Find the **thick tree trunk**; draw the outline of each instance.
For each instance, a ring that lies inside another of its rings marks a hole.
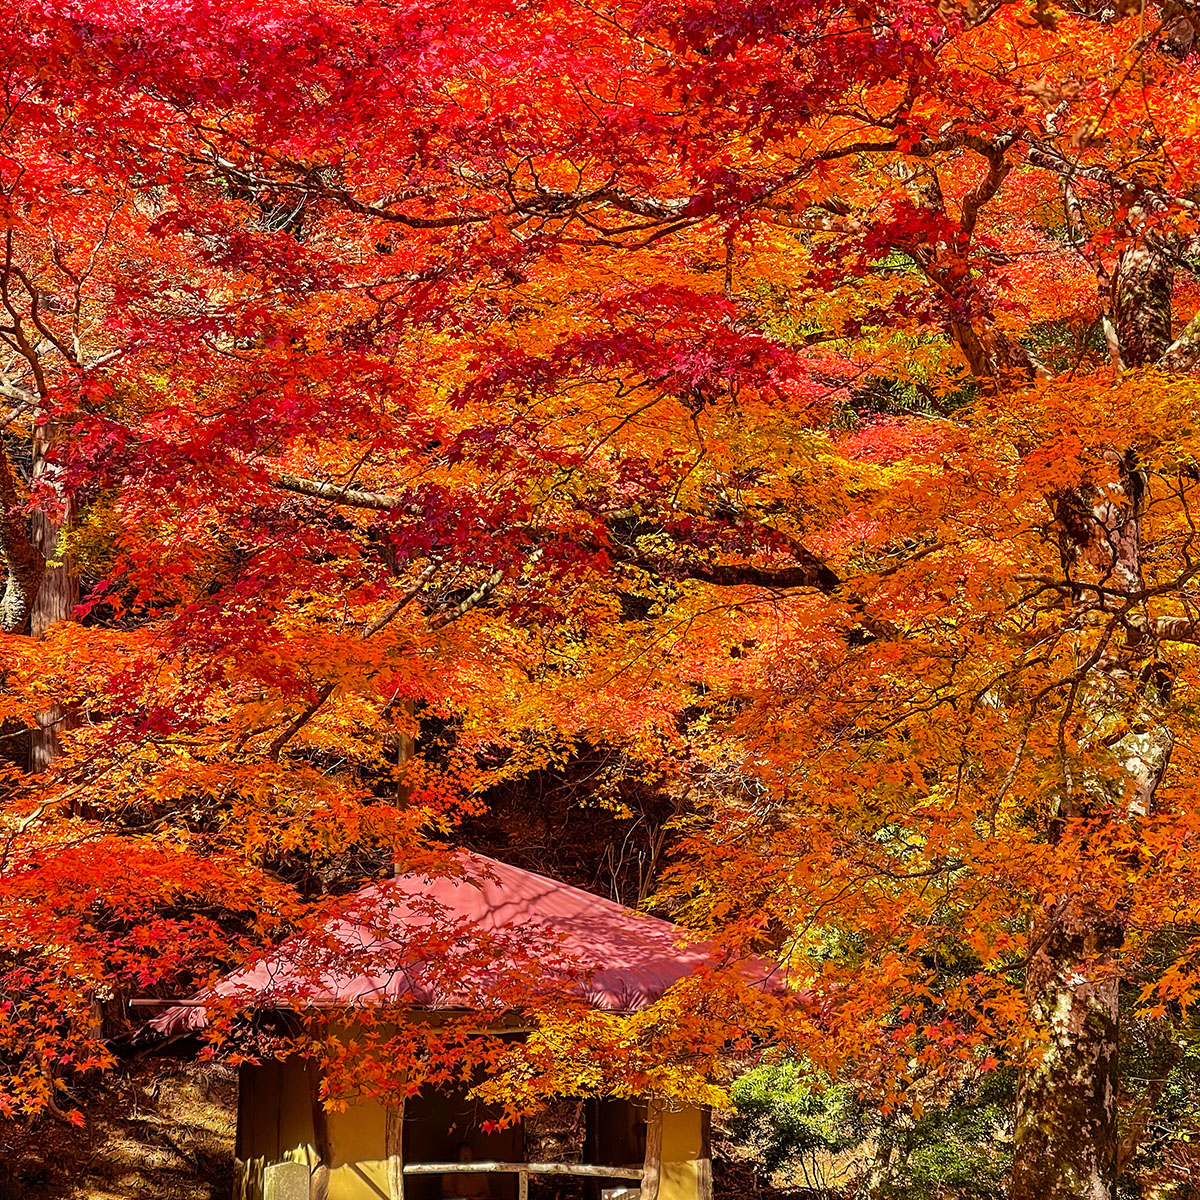
[[[1014,1163],[1010,1200],[1113,1200],[1117,1158],[1118,975],[1113,958],[1124,939],[1120,921],[1076,898],[1041,916],[1033,934],[1034,951],[1028,964],[1026,990],[1033,1019],[1041,1036],[1041,1055],[1027,1067],[1020,1082],[1017,1102]]]
[[[18,494],[13,470],[6,447],[0,444],[0,548],[6,568],[6,579],[0,601],[0,632],[19,633],[25,628],[42,582],[45,562],[27,531],[22,499]]]
[[[78,584],[69,555],[58,555],[63,524],[44,511],[34,512],[32,523],[32,541],[47,565],[30,612],[30,633],[39,638],[55,623],[71,619],[79,599]],[[72,714],[61,705],[55,704],[37,716],[37,726],[32,733],[30,749],[30,771],[36,774],[46,770],[61,751],[61,733],[72,722]],[[48,470],[47,459],[52,443],[53,427],[48,424],[38,427],[34,445],[34,477],[44,477]]]
[[[47,568],[31,613],[30,628],[34,636],[41,636],[54,622],[69,620],[78,600],[78,585],[73,577],[69,560]],[[73,715],[62,704],[56,704],[37,714],[37,726],[32,732],[30,747],[30,771],[35,774],[44,771],[61,752],[61,732],[73,723]],[[45,540],[40,543],[48,559],[52,557],[57,546],[59,530],[48,525]]]
[[[1117,1133],[1119,952],[1124,940],[1124,913],[1097,907],[1084,880],[1058,897],[1047,897],[1031,929],[1025,987],[1034,1034],[1018,1091],[1011,1200],[1114,1200],[1117,1168]],[[1160,689],[1152,683],[1130,687],[1140,676],[1141,639],[1133,639],[1098,659],[1073,695],[1090,714],[1090,750],[1111,755],[1120,767],[1121,792],[1114,792],[1102,776],[1088,780],[1064,760],[1063,784],[1049,830],[1052,839],[1061,836],[1072,819],[1084,817],[1118,822],[1148,814],[1171,755],[1172,738],[1160,718]],[[1101,582],[1111,592],[1098,602],[1094,590],[1081,589],[1075,603],[1086,606],[1119,607],[1142,590],[1141,521],[1145,505],[1145,482],[1133,453],[1112,449],[1106,456],[1116,469],[1117,479],[1095,491],[1073,490],[1059,494],[1054,503],[1064,574],[1082,583]]]
[[[79,599],[78,583],[73,573],[73,565],[68,554],[56,561],[62,528],[43,513],[36,513],[33,520],[35,543],[48,562],[30,617],[30,632],[35,636],[42,636],[50,626],[60,621],[71,620]]]
[[[1144,241],[1121,255],[1115,276],[1114,312],[1122,365],[1127,368],[1156,363],[1172,343],[1172,292],[1174,277],[1173,263],[1165,248]]]

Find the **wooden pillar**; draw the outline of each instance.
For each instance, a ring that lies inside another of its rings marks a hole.
[[[310,1086],[311,1117],[313,1130],[313,1143],[317,1158],[310,1182],[309,1200],[327,1200],[332,1159],[332,1144],[329,1132],[328,1114],[325,1108],[320,1090],[322,1074],[315,1060],[309,1064],[306,1070]]]
[[[385,1137],[386,1171],[389,1200],[404,1200],[403,1159],[403,1128],[405,1100],[402,1092],[394,1104],[387,1107],[386,1114]]]
[[[646,1119],[646,1145],[640,1196],[640,1200],[657,1200],[659,1191],[661,1172],[663,1141],[663,1106],[655,1100],[648,1100]]]
[[[701,1112],[702,1134],[700,1156],[696,1164],[697,1174],[697,1200],[713,1200],[713,1185],[711,1149],[711,1109],[706,1105]]]

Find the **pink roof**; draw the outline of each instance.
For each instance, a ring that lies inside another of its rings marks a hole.
[[[471,852],[457,852],[461,874],[434,877],[415,871],[359,891],[318,933],[295,936],[257,962],[226,977],[202,997],[257,1008],[347,1007],[392,1002],[422,1009],[515,1009],[537,997],[572,996],[606,1011],[634,1011],[650,1006],[674,982],[713,962],[713,948],[676,925],[637,912],[596,895]],[[178,1033],[208,1024],[205,1006],[171,1008],[153,1023],[161,1032]]]

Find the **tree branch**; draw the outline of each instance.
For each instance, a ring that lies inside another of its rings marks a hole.
[[[1193,370],[1200,365],[1200,314],[1198,312],[1163,353],[1156,364],[1162,370],[1174,372],[1185,372]]]
[[[691,579],[722,587],[756,586],[774,589],[812,588],[827,593],[834,591],[842,582],[839,576],[815,555],[799,547],[794,553],[800,561],[784,567],[761,567],[748,564],[718,564],[671,561],[628,555],[615,554],[614,559],[658,574]]]
[[[715,564],[673,561],[637,555],[619,550],[612,552],[614,560],[657,573],[693,579],[719,586],[757,586],[782,589],[812,587],[824,592],[831,592],[841,585],[841,579],[823,561],[797,543],[791,547],[796,562],[786,567],[758,567],[746,564]],[[392,511],[404,502],[396,495],[355,489],[285,474],[272,483],[280,489],[353,507],[377,511]],[[495,571],[453,610],[434,618],[432,628],[440,628],[461,616],[487,598],[505,577],[502,571]],[[543,550],[537,549],[529,559],[530,566],[542,557]]]
[[[389,511],[400,506],[403,502],[399,497],[385,493],[372,492],[290,475],[284,475],[271,482],[277,488],[298,494],[327,500],[344,505],[378,511]]]
[[[456,620],[488,598],[504,579],[504,572],[496,569],[477,588],[451,609],[430,620],[430,627],[435,631]],[[526,567],[534,565],[544,556],[544,548],[538,547],[532,553],[526,563]]]

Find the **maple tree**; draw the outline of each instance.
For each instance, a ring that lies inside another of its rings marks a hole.
[[[553,1016],[522,1068],[551,1092],[602,1042],[625,1068],[649,1046],[675,1063],[656,1087],[698,1087],[681,1063],[754,1028],[892,1106],[917,1109],[954,1081],[1019,1066],[1012,1196],[1110,1196],[1118,1167],[1117,1012],[1123,990],[1148,1021],[1183,1022],[1196,995],[1195,590],[1197,287],[1194,21],[1188,6],[843,4],[756,0],[487,3],[20,4],[3,37],[3,392],[4,716],[11,746],[0,848],[0,1110],[11,1117],[62,1109],[67,1078],[110,1061],[103,1005],[137,992],[177,995],[300,921],[314,892],[351,886],[391,863],[432,864],[486,791],[607,746],[598,799],[620,807],[622,785],[652,775],[678,796],[677,856],[661,897],[735,950],[778,953],[803,1002],[752,1017],[728,990],[666,1002],[638,1032]]]

